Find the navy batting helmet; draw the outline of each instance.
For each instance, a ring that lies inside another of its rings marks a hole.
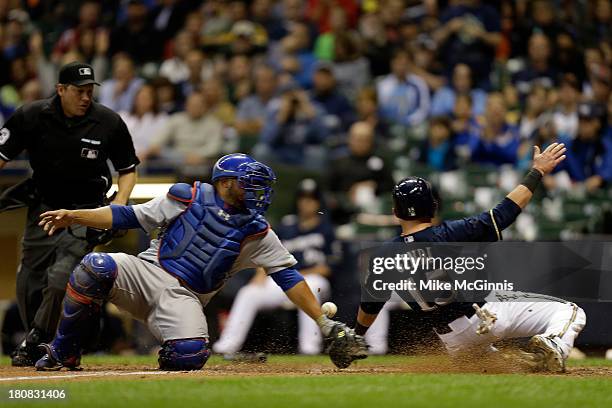
[[[394,186],[392,193],[395,214],[399,219],[408,220],[422,218],[433,218],[436,212],[438,205],[431,184],[426,180],[420,177],[409,177],[402,180]]]

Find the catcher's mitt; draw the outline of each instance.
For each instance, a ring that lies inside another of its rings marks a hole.
[[[325,339],[327,345],[326,350],[329,355],[331,360],[337,367],[342,369],[349,367],[354,360],[367,358],[367,344],[362,336],[355,334],[354,330],[344,324],[339,322],[335,322],[330,333]]]

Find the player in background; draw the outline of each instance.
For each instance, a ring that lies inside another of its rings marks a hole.
[[[60,210],[42,213],[40,225],[50,234],[74,224],[103,228],[141,228],[148,232],[161,228],[160,237],[152,241],[149,248],[137,256],[120,253],[94,253],[86,255],[71,275],[63,305],[63,312],[55,338],[48,344],[42,345],[47,354],[36,363],[37,370],[56,370],[63,367],[78,368],[84,339],[97,322],[100,305],[107,300],[145,322],[161,344],[159,367],[164,370],[196,370],[202,368],[210,354],[207,325],[203,310],[209,301],[231,276],[244,269],[262,267],[280,287],[290,300],[316,322],[329,344],[330,358],[338,365],[350,352],[365,356],[365,342],[343,323],[327,319],[303,277],[295,268],[296,260],[282,245],[263,216],[271,202],[272,185],[277,178],[271,168],[243,154],[230,154],[219,159],[213,167],[212,185],[198,182],[191,186],[182,182],[172,186],[167,195],[142,204],[130,206],[113,205],[92,210]]]
[[[282,243],[294,256],[298,262],[296,266],[304,277],[308,285],[321,303],[330,297],[330,285],[327,277],[331,274],[330,259],[332,258],[335,239],[332,225],[322,212],[322,194],[314,179],[304,179],[298,186],[296,194],[296,213],[283,217],[276,231]],[[286,304],[288,300],[271,278],[266,276],[262,269],[258,268],[257,272],[252,280],[238,291],[231,308],[227,322],[219,340],[213,346],[213,350],[230,358],[241,349],[256,316],[259,311],[278,308]],[[299,352],[303,354],[319,354],[321,350],[321,335],[314,322],[301,310],[298,314],[298,338]]]
[[[498,340],[524,337],[530,337],[528,351],[522,355],[533,369],[564,372],[565,362],[575,340],[587,321],[584,311],[573,303],[559,299],[544,301],[545,296],[519,292],[509,292],[514,295],[509,297],[497,296],[493,291],[487,298],[488,302],[474,308],[471,303],[453,302],[444,305],[417,301],[408,302],[414,312],[425,320],[443,317],[443,324],[434,325],[434,329],[450,355],[470,353],[477,357],[488,351],[495,351],[491,344]],[[476,242],[501,240],[503,230],[512,224],[531,199],[534,191],[544,175],[548,174],[566,157],[564,144],[553,143],[542,152],[535,145],[532,168],[521,183],[513,190],[492,210],[464,219],[443,222],[439,225],[432,224],[437,205],[429,182],[419,177],[410,177],[399,182],[393,189],[394,214],[400,222],[403,233],[392,242]],[[362,301],[358,313],[355,332],[362,336],[373,324],[388,298],[380,301]]]

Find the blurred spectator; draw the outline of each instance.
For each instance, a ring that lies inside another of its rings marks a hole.
[[[471,100],[471,110],[473,115],[477,116],[481,115],[484,111],[487,95],[483,90],[477,88],[473,88],[473,80],[471,70],[467,64],[460,63],[453,68],[452,82],[450,86],[445,86],[439,89],[434,95],[431,108],[431,116],[437,116],[450,115],[453,111],[455,104],[455,99],[458,94],[466,94],[470,96]]]
[[[10,81],[6,84],[0,87],[0,111],[7,117],[22,104],[20,94],[20,90],[26,83],[29,80],[36,76],[28,68],[25,57],[19,57],[14,59],[10,63]]]
[[[367,87],[359,90],[356,100],[357,118],[360,121],[366,122],[374,129],[374,133],[379,137],[383,139],[388,139],[390,135],[389,127],[387,122],[380,118],[378,103],[376,92],[373,88]]]
[[[186,101],[185,112],[179,112],[170,116],[167,122],[153,138],[149,151],[144,155],[143,159],[158,157],[177,168],[185,166],[194,166],[200,169],[210,165],[221,153],[223,141],[223,124],[211,114],[207,110],[204,97],[200,92],[193,92]]]
[[[19,91],[21,104],[25,104],[39,100],[44,98],[42,91],[42,87],[40,81],[37,79],[30,79],[21,87]]]
[[[160,112],[159,108],[157,92],[153,85],[149,84],[144,84],[137,92],[135,96],[134,105],[131,111],[123,111],[119,113],[127,126],[132,138],[137,156],[144,157],[150,149],[153,138],[156,132],[163,128],[168,119],[168,115],[164,112]]]
[[[500,16],[493,6],[484,3],[480,0],[461,0],[451,3],[442,13],[440,19],[442,26],[434,34],[434,38],[439,46],[444,65],[450,73],[457,63],[466,63],[472,70],[474,78],[478,78],[477,87],[487,88],[489,84],[489,75],[491,71],[496,48],[501,40],[500,29]]]
[[[580,84],[586,79],[586,73],[584,57],[576,42],[575,33],[571,32],[568,30],[564,30],[557,34],[554,57],[555,61],[554,64],[561,73],[570,73],[576,76]]]
[[[118,54],[113,59],[113,74],[112,78],[103,82],[100,87],[99,98],[100,103],[117,112],[124,111],[131,111],[136,93],[144,83],[143,79],[136,76],[134,64],[133,60],[127,55],[123,54]]]
[[[179,100],[177,88],[165,77],[157,77],[152,80],[151,84],[156,91],[156,97],[160,112],[163,112],[167,114],[171,114],[177,112],[181,107]]]
[[[254,155],[264,161],[280,161],[287,164],[302,165],[317,169],[321,169],[325,159],[326,150],[324,144],[328,135],[326,128],[322,122],[322,112],[310,100],[306,92],[293,84],[286,84],[282,89],[280,97],[270,102],[266,120],[260,138],[259,144],[255,147]]]
[[[537,85],[532,87],[526,99],[525,109],[521,117],[519,128],[520,137],[523,139],[531,138],[536,129],[539,128],[543,121],[548,120],[546,112],[547,94],[547,90],[542,86]]]
[[[572,139],[576,136],[578,125],[578,118],[577,107],[580,96],[579,84],[576,78],[573,74],[565,74],[560,82],[558,94],[558,105],[553,115],[554,126],[559,136],[565,139]]]
[[[142,0],[130,0],[127,7],[127,12],[126,21],[118,27],[115,27],[111,33],[109,54],[112,56],[120,52],[128,53],[137,64],[155,61],[161,58],[163,48],[161,40],[148,19],[148,9]]]
[[[28,49],[28,43],[25,30],[26,26],[29,22],[29,17],[23,10],[13,9],[8,14],[8,16],[4,29],[2,45],[2,54],[5,60],[11,61],[17,58],[27,57]]]
[[[472,100],[469,94],[459,94],[455,99],[452,116],[451,128],[453,133],[457,134],[457,143],[463,145],[467,144],[470,136],[474,132],[474,128],[478,126],[478,124],[472,112]]]
[[[595,42],[609,40],[612,35],[612,2],[609,0],[595,0],[589,3],[588,12],[592,13],[591,18],[592,24],[586,27],[587,35],[589,40]]]
[[[82,2],[79,8],[78,23],[75,27],[67,29],[63,32],[53,48],[52,61],[58,63],[65,53],[78,47],[81,35],[86,31],[94,30],[97,35],[104,32],[106,29],[99,27],[101,10],[100,3],[94,0],[87,0]]]
[[[328,278],[332,271],[330,264],[333,262],[334,250],[337,246],[332,225],[323,213],[324,208],[321,191],[314,180],[306,179],[301,181],[295,193],[296,199],[296,209],[293,214],[284,216],[276,231],[281,241],[297,260],[296,266],[321,303],[327,300],[331,294]],[[257,314],[261,310],[276,309],[286,304],[284,293],[262,269],[258,269],[256,274],[249,283],[239,290],[234,301],[225,327],[219,340],[214,344],[213,349],[216,353],[231,354],[240,351]],[[298,314],[298,344],[300,354],[321,354],[321,335],[316,323],[301,310]]]
[[[176,35],[183,25],[187,14],[190,10],[189,3],[194,3],[189,1],[173,0],[160,0],[152,10],[150,14],[150,19],[152,22],[153,29],[158,33],[158,37],[162,41],[167,41]]]
[[[220,79],[212,77],[203,84],[201,91],[204,97],[204,102],[208,113],[220,120],[224,125],[229,126],[233,125],[235,120],[235,108],[227,99],[227,93]]]
[[[341,33],[347,33],[348,28],[346,12],[341,6],[334,6],[329,11],[330,16],[329,19],[329,30],[320,33],[315,42],[314,47],[314,55],[320,60],[331,61],[335,59],[335,37]]]
[[[251,4],[251,19],[256,23],[262,26],[266,30],[267,36],[271,41],[276,41],[283,37],[286,33],[284,26],[285,20],[284,20],[278,16],[276,10],[273,11],[273,6],[277,7],[277,3],[270,0],[254,0]],[[294,2],[292,3],[299,3],[299,0]],[[287,19],[286,14],[284,19]],[[276,8],[282,7],[281,5]]]
[[[450,120],[445,117],[434,117],[430,120],[429,127],[428,137],[423,143],[419,150],[418,160],[426,165],[430,168],[437,171],[446,171],[453,170],[457,168],[455,149],[455,135],[452,129]]]
[[[512,82],[517,88],[522,98],[526,96],[534,85],[540,85],[548,89],[552,88],[556,84],[558,73],[557,69],[551,64],[551,56],[552,51],[549,39],[543,33],[535,33],[529,38],[528,49],[528,55],[523,68],[512,76]]]
[[[358,2],[354,0],[336,0],[332,2],[324,0],[307,0],[307,4],[306,15],[309,20],[316,24],[319,33],[325,33],[333,29],[334,21],[334,10],[339,8],[345,16],[348,27],[355,27],[359,11],[358,6]]]
[[[560,165],[560,170],[566,170],[573,182],[584,183],[586,190],[592,192],[612,181],[612,139],[604,133],[604,124],[605,112],[600,105],[592,103],[581,103],[578,107],[579,122],[577,135],[575,139],[565,141],[567,149],[567,159]]]
[[[322,107],[324,114],[323,123],[331,134],[337,133],[348,130],[349,127],[356,119],[355,111],[345,96],[338,91],[332,65],[328,63],[319,63],[313,77],[313,88],[311,92],[311,98],[314,103]]]
[[[505,104],[506,104],[506,120],[509,124],[513,125],[517,125],[520,121],[522,110],[521,102],[518,91],[512,84],[508,84],[503,88],[502,92]]]
[[[418,37],[410,41],[407,48],[411,56],[411,65],[410,69],[413,74],[421,77],[432,91],[436,91],[447,83],[442,66],[436,59],[437,47],[435,41],[425,34],[420,34]]]
[[[518,129],[514,126],[510,125],[506,122],[506,105],[503,96],[497,93],[491,93],[488,98],[482,125],[476,129],[476,133],[472,135],[472,139],[470,142],[472,149],[471,160],[476,163],[485,164],[489,164],[498,166],[504,164],[515,164],[517,157],[517,153],[520,141]]]
[[[198,49],[193,49],[188,51],[185,58],[185,63],[188,73],[187,78],[178,84],[181,91],[181,97],[183,101],[193,92],[202,89],[203,83],[210,78],[211,78],[214,72],[208,62],[203,52]]]
[[[514,56],[521,56],[528,53],[528,42],[533,33],[540,33],[546,36],[549,43],[554,43],[559,33],[562,33],[562,27],[557,16],[558,10],[555,6],[554,2],[550,0],[535,0],[528,3],[524,15],[516,17],[516,35],[512,50]]]
[[[173,84],[177,84],[187,80],[189,76],[190,72],[186,62],[186,58],[189,52],[195,48],[195,43],[189,32],[185,31],[181,31],[175,36],[173,46],[173,56],[163,61],[159,70],[159,75],[168,78]],[[201,75],[206,76],[205,71]]]
[[[376,77],[390,73],[390,63],[393,53],[393,43],[388,39],[384,24],[379,13],[371,13],[363,15],[360,19],[359,28],[359,32],[364,41],[364,53],[369,62],[372,77]]]
[[[229,64],[229,69],[227,75],[226,83],[228,98],[232,104],[236,105],[250,93],[251,87],[251,67],[252,61],[247,55],[239,54],[231,57]]]
[[[269,63],[281,71],[288,74],[303,88],[310,88],[312,76],[316,65],[317,60],[310,50],[310,40],[309,29],[307,25],[303,23],[294,23],[290,30],[290,33],[281,40],[278,46],[270,50]]]
[[[392,73],[380,80],[377,85],[377,91],[382,118],[383,117],[391,123],[407,126],[413,126],[422,124],[427,118],[430,108],[430,100],[429,91],[425,82],[419,77],[409,72],[410,57],[406,51],[401,50],[396,52],[391,62],[392,68]]]
[[[368,85],[371,81],[369,61],[363,55],[360,49],[360,45],[355,37],[346,33],[338,33],[334,39],[334,46],[335,56],[333,66],[333,70],[340,92],[353,101],[357,95],[358,91]]]
[[[249,20],[242,20],[234,23],[226,39],[226,48],[225,52],[230,55],[241,54],[253,56],[252,55],[265,51],[268,41],[267,33],[264,27]]]
[[[338,223],[346,223],[357,208],[369,208],[377,202],[376,197],[390,192],[393,185],[393,180],[390,170],[383,159],[376,152],[375,135],[373,127],[365,122],[356,122],[349,130],[348,151],[346,155],[331,162],[327,176],[329,189],[331,193],[330,208],[332,212],[332,218]]]
[[[306,23],[308,27],[309,32],[311,32],[313,36],[316,35],[317,31],[316,27],[309,25],[310,23],[305,20],[305,0],[282,0],[280,5],[278,7],[278,13],[281,20],[281,25],[279,29],[270,34],[271,39],[275,42],[280,40],[288,34],[289,34],[293,26],[297,23]]]
[[[257,136],[262,129],[265,121],[268,104],[275,95],[277,87],[277,80],[275,71],[270,66],[261,66],[256,68],[254,74],[253,73],[255,93],[242,100],[238,106],[235,126],[240,136]]]

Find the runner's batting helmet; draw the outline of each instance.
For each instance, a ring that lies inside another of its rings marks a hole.
[[[433,218],[437,210],[438,204],[433,192],[431,184],[426,180],[420,177],[409,177],[402,180],[394,186],[392,193],[395,215],[401,219],[408,220],[422,218]]]

